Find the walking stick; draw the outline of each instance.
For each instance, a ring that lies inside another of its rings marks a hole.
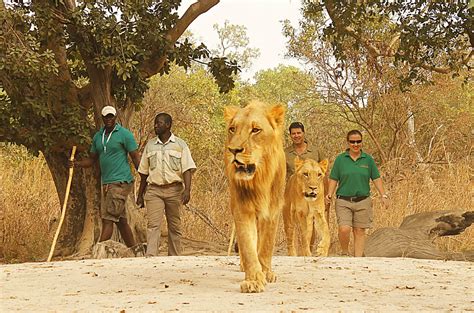
[[[235,223],[235,221],[232,226],[231,236],[230,238],[229,245],[227,253],[228,256],[230,256],[231,252],[231,250],[234,240],[236,228]]]
[[[48,262],[50,262],[52,258],[53,254],[60,230],[64,220],[67,204],[69,194],[73,175],[73,167],[69,167],[69,175],[67,183],[66,191],[62,210],[60,219],[58,227],[54,236],[53,242],[50,251],[47,261]],[[76,146],[73,146],[72,149],[70,157],[70,161],[73,161],[76,150]]]

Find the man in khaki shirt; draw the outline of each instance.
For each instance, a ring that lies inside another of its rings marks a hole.
[[[285,149],[286,160],[287,168],[287,178],[294,174],[295,170],[294,161],[297,155],[301,159],[312,159],[318,162],[320,162],[327,157],[318,149],[314,146],[309,144],[305,139],[305,134],[304,125],[300,122],[294,122],[290,124],[289,129],[290,136],[293,143]],[[325,195],[327,194],[328,188],[328,175],[327,172],[324,178],[324,183]],[[329,214],[330,204],[325,204],[326,214],[326,219],[329,225]]]
[[[190,199],[192,173],[197,169],[186,142],[171,133],[172,119],[168,113],[160,113],[155,117],[154,128],[157,136],[148,141],[143,152],[138,171],[141,178],[137,199],[137,204],[142,208],[145,204],[147,219],[147,256],[158,256],[163,216],[163,210],[166,215],[168,230],[168,255],[181,255],[181,222],[180,213],[181,205],[187,204]]]

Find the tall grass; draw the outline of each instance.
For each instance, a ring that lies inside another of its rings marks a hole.
[[[14,146],[2,146],[0,150],[0,205],[3,212],[1,223],[2,231],[1,246],[0,250],[3,254],[4,262],[18,262],[43,260],[48,252],[60,213],[60,206],[52,179],[43,157],[33,157],[24,149]],[[384,179],[391,198],[391,204],[387,209],[382,206],[379,197],[375,196],[373,203],[375,212],[373,230],[382,227],[397,227],[405,216],[420,212],[440,210],[472,209],[473,189],[470,174],[472,170],[468,159],[456,163],[421,169],[408,169],[402,173],[395,171],[389,167],[382,170],[386,175]],[[190,239],[210,241],[225,246],[229,238],[233,222],[229,207],[227,183],[223,170],[223,160],[211,156],[201,162],[198,170],[194,176],[191,200],[188,209],[183,209],[183,235]],[[438,246],[445,251],[461,251],[474,249],[474,225],[460,235],[437,239]],[[335,214],[331,208],[330,227],[332,239],[331,254],[339,252]],[[286,244],[281,222],[277,238],[276,254],[286,254]]]
[[[387,170],[391,177],[385,177],[387,181],[385,185],[390,195],[390,204],[387,208],[383,206],[374,186],[372,186],[374,217],[373,227],[368,234],[381,227],[398,227],[406,216],[417,213],[443,210],[472,209],[474,193],[470,179],[471,170],[469,160],[465,160],[458,163],[428,168],[415,168],[400,175]],[[222,167],[201,169],[195,177],[191,204],[205,213],[221,231],[230,236],[232,224],[232,218],[228,203],[227,183],[222,172]],[[224,243],[225,238],[210,227],[197,216],[189,212],[184,215],[185,235],[191,238]],[[459,251],[474,250],[474,225],[458,236],[449,236],[437,239],[437,243],[440,249],[446,251]],[[331,249],[329,254],[335,254],[339,252],[336,219],[333,205],[330,214]],[[285,238],[281,221],[277,239],[277,254],[286,254]]]
[[[0,147],[0,182],[0,205],[3,212],[2,235],[1,242],[4,262],[15,262],[34,261],[42,259],[47,255],[54,233],[54,225],[60,214],[60,206],[55,187],[50,173],[43,156],[34,157],[23,148],[16,146],[8,145]]]

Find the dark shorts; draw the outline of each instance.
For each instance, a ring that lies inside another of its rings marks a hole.
[[[336,199],[336,214],[339,227],[340,226],[349,226],[359,228],[371,228],[372,224],[373,218],[372,202],[370,197],[368,197],[362,201],[356,202],[352,202],[347,200],[341,199]]]
[[[121,217],[126,219],[126,204],[127,198],[131,191],[132,191],[133,185],[132,183],[113,183],[104,185],[104,197],[105,199],[101,209],[101,218],[103,219],[110,220],[114,222],[118,222]]]

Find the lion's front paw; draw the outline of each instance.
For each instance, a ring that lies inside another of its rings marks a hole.
[[[266,282],[267,282],[265,276],[262,272],[258,272],[255,276],[255,280],[245,279],[247,280],[242,281],[240,286],[241,288],[241,292],[244,293],[256,293],[263,292],[265,288]]]
[[[260,281],[253,281],[246,280],[242,281],[240,286],[242,294],[243,293],[259,293],[264,291],[264,284]]]
[[[268,271],[264,274],[266,275],[266,280],[268,283],[272,283],[276,282],[277,278],[276,274],[272,271]]]

